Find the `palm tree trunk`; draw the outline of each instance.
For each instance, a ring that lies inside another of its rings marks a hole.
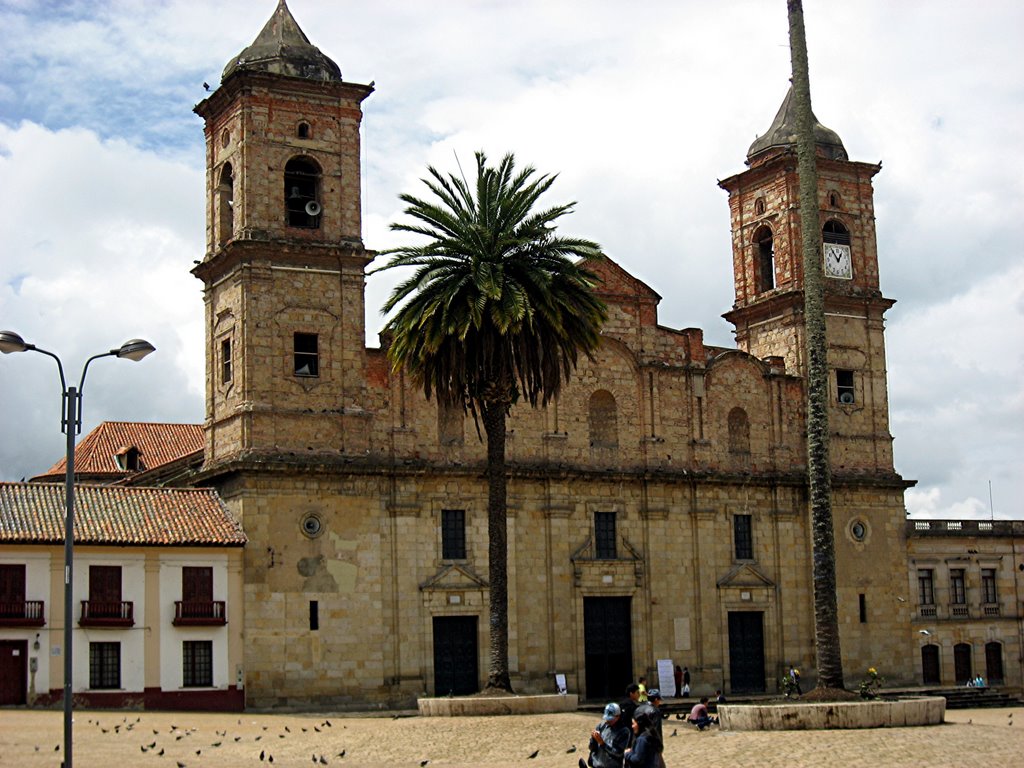
[[[502,403],[488,403],[481,406],[481,413],[487,440],[488,524],[489,604],[489,667],[487,688],[511,692],[508,657],[507,519],[507,498],[505,452],[506,436],[506,409]]]
[[[808,462],[808,481],[811,507],[815,635],[818,688],[844,688],[837,609],[834,536],[831,502],[831,476],[829,452],[827,343],[824,308],[824,287],[815,144],[809,82],[808,63],[801,0],[788,0],[788,10],[793,79],[793,94],[797,120],[797,141],[803,259],[808,391],[807,434]]]

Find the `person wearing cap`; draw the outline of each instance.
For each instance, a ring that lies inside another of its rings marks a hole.
[[[606,705],[602,719],[592,732],[589,744],[590,754],[587,763],[580,757],[579,762],[580,768],[622,768],[624,752],[629,744],[631,736],[629,724],[625,722],[619,705],[613,702]]]
[[[634,714],[634,718],[640,715],[644,715],[648,717],[660,743],[664,744],[662,727],[663,721],[666,716],[661,709],[663,698],[659,688],[651,688],[648,693],[648,702],[639,706]],[[662,754],[658,752],[656,764],[656,768],[665,768],[665,763]]]

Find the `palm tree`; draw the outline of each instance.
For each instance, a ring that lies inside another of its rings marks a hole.
[[[444,176],[432,166],[423,180],[435,199],[428,201],[406,194],[400,196],[415,224],[393,223],[390,229],[426,237],[425,244],[385,250],[393,259],[372,273],[398,267],[415,267],[414,273],[395,288],[383,307],[385,314],[397,309],[384,331],[391,337],[388,354],[393,370],[404,370],[444,407],[460,407],[484,427],[487,449],[490,661],[487,688],[511,691],[508,665],[506,423],[511,407],[523,398],[532,406],[548,404],[571,374],[581,352],[590,357],[599,344],[601,328],[607,316],[605,305],[592,291],[599,279],[586,268],[587,262],[603,256],[595,242],[556,236],[555,221],[572,211],[575,202],[535,211],[534,206],[556,179],[529,167],[517,172],[513,155],[508,153],[496,167],[488,167],[485,154],[478,151],[475,189],[455,174]]]
[[[811,503],[814,615],[818,688],[844,689],[837,607],[834,537],[831,503],[831,473],[829,455],[827,345],[824,306],[824,287],[815,144],[809,82],[808,62],[801,0],[787,0],[792,63],[794,104],[796,111],[800,214],[802,235],[808,388],[807,442],[808,452],[808,484]]]

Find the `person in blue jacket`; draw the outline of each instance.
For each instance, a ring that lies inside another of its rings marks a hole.
[[[636,737],[633,747],[625,751],[624,765],[633,768],[658,768],[661,764],[661,754],[663,750],[663,745],[658,733],[658,724],[655,720],[660,719],[660,714],[654,709],[650,707],[639,708],[634,715],[633,730]]]

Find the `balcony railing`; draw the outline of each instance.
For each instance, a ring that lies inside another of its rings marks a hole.
[[[82,600],[81,605],[82,612],[79,622],[80,626],[105,627],[130,627],[134,625],[134,618],[133,601],[98,601]]]
[[[226,614],[225,601],[175,601],[175,615],[172,623],[177,626],[194,626],[201,625],[210,626],[226,624]]]
[[[950,616],[954,618],[969,618],[969,610],[967,604],[950,604]]]
[[[0,601],[0,626],[7,627],[40,627],[45,625],[44,612],[44,601]]]
[[[921,604],[919,607],[919,616],[923,618],[933,618],[937,616],[936,607],[934,604]]]
[[[984,616],[989,617],[996,617],[1000,615],[1000,609],[998,604],[985,604],[983,607]]]

